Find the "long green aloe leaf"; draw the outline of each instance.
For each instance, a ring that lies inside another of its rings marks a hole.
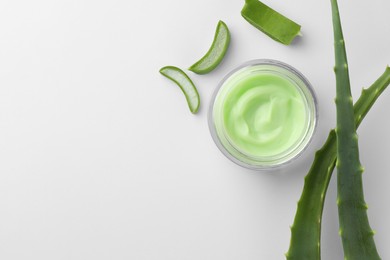
[[[297,210],[291,232],[290,248],[286,256],[288,260],[317,260],[321,259],[320,245],[321,237],[321,229],[322,215],[327,189],[336,163],[337,151],[336,135],[334,130],[331,130],[327,140],[321,149],[317,151],[312,165],[306,177],[302,194],[298,204]],[[363,89],[360,97],[354,105],[354,115],[356,127],[358,127],[377,99],[390,84],[390,67],[387,67],[383,74],[367,89]]]
[[[331,0],[332,10],[335,50],[336,99],[337,125],[336,129],[337,143],[337,161],[336,165],[338,174],[338,197],[337,201],[338,207],[340,227],[339,233],[342,239],[345,259],[362,259],[373,260],[380,259],[373,237],[374,233],[370,227],[367,212],[367,206],[364,199],[362,174],[364,170],[361,165],[359,157],[358,138],[356,130],[351,92],[347,59],[338,6],[337,0]]]

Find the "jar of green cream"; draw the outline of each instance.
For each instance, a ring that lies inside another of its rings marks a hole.
[[[307,146],[312,138],[317,124],[317,104],[315,94],[308,80],[299,72],[289,65],[275,60],[256,60],[245,63],[228,74],[219,85],[214,94],[209,111],[209,125],[212,136],[219,149],[232,161],[247,168],[258,170],[264,170],[277,167],[286,164],[299,156]]]

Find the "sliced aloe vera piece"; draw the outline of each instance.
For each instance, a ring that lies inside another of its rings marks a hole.
[[[173,81],[180,87],[183,92],[185,96],[190,110],[193,114],[197,114],[200,104],[200,100],[198,92],[193,82],[192,81],[185,72],[178,68],[173,66],[167,66],[162,68],[161,68],[159,72],[166,77]]]
[[[288,45],[292,42],[295,37],[299,34],[301,27],[300,25],[289,19],[276,11],[263,3],[257,0],[247,0],[241,12],[242,16],[251,24],[258,29],[273,39],[283,44]]]
[[[210,48],[206,54],[198,61],[189,68],[189,70],[195,73],[200,74],[205,74],[210,72],[216,68],[220,63],[224,57],[226,53],[230,43],[230,34],[229,30],[227,26],[223,21],[219,21],[216,30],[213,42]]]

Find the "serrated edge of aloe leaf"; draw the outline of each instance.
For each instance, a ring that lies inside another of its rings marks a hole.
[[[190,78],[184,71],[177,67],[173,66],[166,66],[158,70],[161,74],[174,82],[179,86],[183,93],[187,101],[188,106],[190,110],[194,115],[198,112],[200,105],[200,99],[199,94],[196,87],[193,82]],[[180,74],[183,78],[182,79],[186,82],[181,82],[178,78],[168,74],[167,75],[167,71],[171,71],[170,70]],[[189,89],[185,88],[187,87],[182,85],[186,83],[188,87],[190,87],[193,92],[194,96],[190,96]],[[194,104],[193,100],[195,100]]]
[[[336,145],[336,136],[333,128],[330,133],[327,140],[321,149],[316,152],[314,160],[310,169],[305,178],[302,194],[298,203],[297,209],[293,224],[291,228],[291,237],[289,250],[286,254],[286,259],[291,260],[317,260],[321,259],[320,243],[321,239],[321,230],[322,214],[328,186],[335,166],[337,156]],[[360,97],[354,105],[354,115],[357,128],[378,98],[390,84],[390,68],[388,65],[382,75],[367,89],[363,89]]]
[[[227,25],[222,21],[220,20],[217,26],[212,44],[206,54],[198,61],[192,65],[189,69],[191,71],[198,74],[206,74],[214,70],[222,61],[225,56],[227,51],[230,44],[230,32]],[[226,35],[226,37],[223,36]]]

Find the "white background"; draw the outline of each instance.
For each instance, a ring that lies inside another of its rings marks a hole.
[[[289,245],[290,229],[305,176],[313,158],[314,151],[321,146],[335,122],[335,81],[332,69],[334,62],[330,2],[304,0],[286,1],[266,0],[268,4],[302,25],[303,37],[296,40],[291,47],[273,41],[247,23],[240,14],[244,1],[206,0],[125,1],[121,0],[35,0],[1,0],[0,5],[0,260],[26,259],[49,260],[56,259],[209,260],[274,260],[283,259]],[[318,95],[320,110],[320,123],[313,142],[304,156],[288,167],[272,174],[255,172],[236,166],[222,155],[212,141],[207,124],[207,108],[213,91],[223,76],[243,62],[258,58],[277,59],[293,65],[311,81]],[[390,2],[385,0],[339,1],[346,40],[353,93],[356,101],[362,86],[369,86],[384,70],[390,59],[390,25],[388,17]],[[377,229],[376,242],[383,259],[390,259],[390,203],[390,136],[390,89],[379,98],[359,130],[362,163],[365,167],[364,183],[372,228]],[[191,115],[180,89],[157,72],[164,65],[174,65],[185,69],[201,57],[211,44],[216,25],[220,19],[226,22],[232,33],[231,46],[221,66],[210,74],[202,76],[189,73],[199,90],[202,106],[198,115]],[[331,182],[324,212],[322,254],[325,260],[344,259],[338,232],[335,177]]]

